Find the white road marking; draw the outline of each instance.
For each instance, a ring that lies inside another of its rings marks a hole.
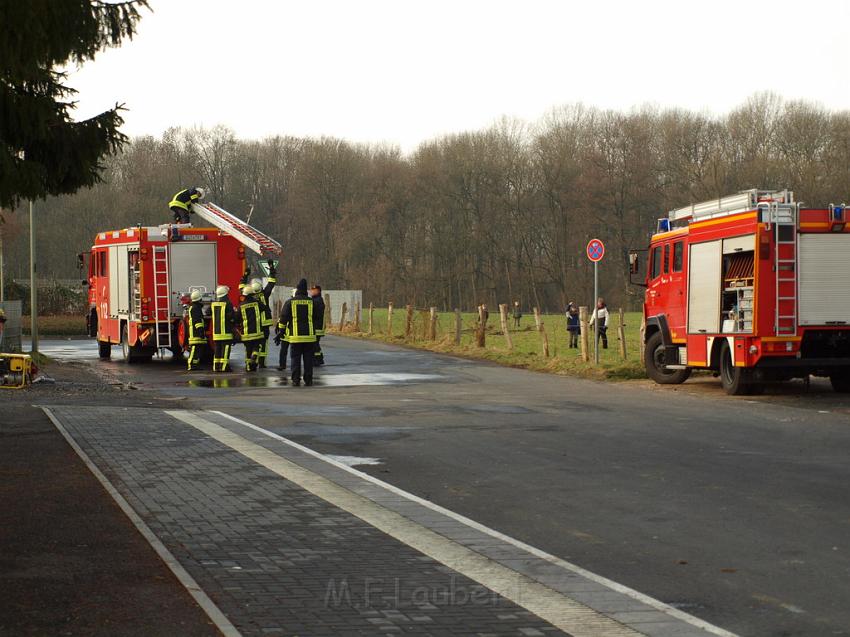
[[[241,637],[241,634],[159,539],[92,461],[88,455],[77,443],[49,408],[42,406],[41,408],[88,468],[155,551],[218,629],[224,637]]]
[[[384,463],[378,458],[362,457],[342,455],[326,454],[326,457],[334,461],[350,467],[369,465],[379,465]]]
[[[674,618],[719,637],[737,637],[736,634],[716,626],[649,596],[552,555],[443,507],[412,494],[372,476],[335,461],[320,453],[300,444],[241,419],[213,409],[211,412],[258,432],[335,466],[416,503],[447,516],[470,527],[522,549],[535,556],[573,572],[610,589],[656,609]]]
[[[606,616],[435,532],[342,487],[213,422],[187,411],[165,411],[172,417],[194,427],[203,433],[335,506],[348,512],[396,539],[505,597],[559,628],[577,637],[634,637],[641,634]]]

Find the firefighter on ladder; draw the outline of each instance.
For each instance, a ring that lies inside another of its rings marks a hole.
[[[202,293],[198,290],[193,290],[190,297],[191,302],[188,315],[188,328],[190,352],[187,365],[190,372],[199,369],[202,358],[207,346],[207,342],[203,312]]]
[[[252,284],[246,284],[244,290],[245,298],[239,307],[239,311],[242,328],[242,341],[245,347],[246,372],[254,372],[258,369],[259,352],[258,352],[263,335],[262,328],[262,314],[259,303],[254,293]]]
[[[213,372],[230,372],[229,359],[234,337],[235,311],[228,298],[229,286],[221,285],[216,288],[216,301],[211,304],[212,316],[213,339],[215,349],[213,361]]]
[[[176,193],[170,202],[169,207],[174,215],[174,223],[185,224],[191,223],[189,217],[191,204],[199,202],[204,199],[205,193],[204,188],[196,187],[190,187]]]

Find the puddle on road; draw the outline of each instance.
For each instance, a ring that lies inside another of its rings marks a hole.
[[[314,386],[340,387],[359,386],[378,386],[430,381],[442,379],[441,375],[406,373],[372,373],[368,374],[339,374],[323,375],[314,379]],[[218,388],[236,388],[243,387],[264,388],[292,386],[291,382],[283,377],[267,376],[235,376],[231,377],[200,378],[187,380],[187,385],[191,387],[220,389]]]

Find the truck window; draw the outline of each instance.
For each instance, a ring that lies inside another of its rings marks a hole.
[[[107,273],[106,264],[107,255],[105,250],[99,253],[99,257],[98,259],[99,263],[99,267],[98,276],[106,276]]]
[[[670,247],[668,243],[664,247],[664,262],[663,273],[670,273]]]
[[[684,241],[678,241],[673,244],[673,265],[672,272],[681,272],[683,269],[683,251]]]
[[[661,250],[662,250],[661,246],[658,246],[653,249],[652,258],[652,278],[656,278],[661,274],[662,258]]]

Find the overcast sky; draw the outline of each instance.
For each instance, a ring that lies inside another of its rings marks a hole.
[[[119,49],[104,52],[69,77],[69,84],[80,91],[76,118],[83,119],[123,101],[130,108],[123,131],[132,135],[159,134],[170,126],[228,124],[240,137],[257,138],[275,134],[336,136],[359,142],[389,142],[411,151],[419,142],[446,133],[483,128],[504,114],[534,121],[554,106],[575,102],[625,110],[648,103],[724,114],[756,91],[772,90],[787,98],[806,98],[833,109],[850,108],[850,2],[842,0],[698,2],[527,0],[510,2],[469,0],[150,0],[153,12],[144,12],[137,37]]]

